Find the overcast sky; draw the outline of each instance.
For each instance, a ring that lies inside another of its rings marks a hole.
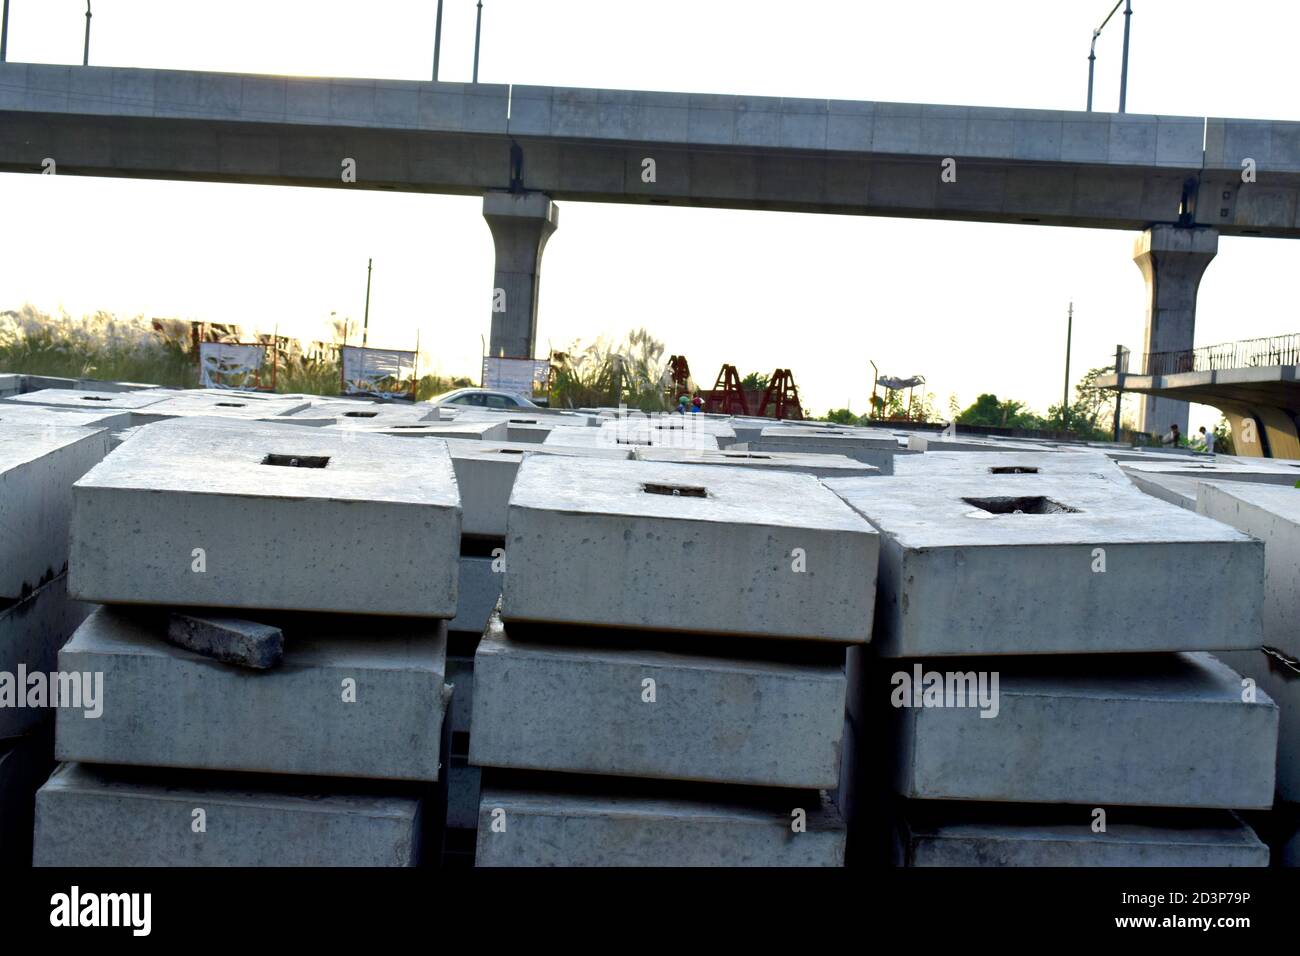
[[[1027,401],[1041,412],[1061,397],[1067,304],[1075,302],[1073,377],[1107,361],[1117,342],[1142,351],[1143,283],[1131,257],[1136,233],[842,216],[562,203],[560,227],[546,248],[540,302],[538,352],[646,326],[708,386],[723,361],[749,372],[791,367],[808,407],[867,409],[873,359],[886,375],[925,374],[942,410],[953,391],[966,406],[983,390]],[[367,256],[375,258],[370,344],[422,349],[436,370],[477,377],[481,338],[488,334],[493,250],[478,199],[374,192],[0,174],[0,309],[20,306],[221,321],[323,338],[331,311],[361,319]],[[1065,109],[1085,107],[1088,39],[1112,0],[850,2],[846,0],[484,0],[481,82]],[[435,0],[94,0],[91,64],[311,75],[429,79]],[[1300,120],[1295,38],[1300,32],[1297,0],[1134,0],[1128,112]],[[1274,239],[1227,238],[1201,284],[1196,344],[1300,331],[1300,244]],[[81,63],[85,6],[83,0],[10,0],[10,61]],[[441,79],[470,79],[475,0],[446,0]],[[1116,110],[1123,20],[1117,14],[1098,43],[1097,107]],[[1192,427],[1217,420],[1218,413],[1193,406]]]

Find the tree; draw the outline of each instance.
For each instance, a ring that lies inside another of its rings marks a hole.
[[[761,373],[751,372],[742,379],[741,386],[742,390],[749,391],[766,391],[769,384],[769,376]]]
[[[1025,403],[1015,400],[1000,401],[995,394],[985,393],[978,396],[975,402],[957,416],[956,421],[960,424],[983,427],[1032,429],[1042,427],[1042,420],[1030,410]]]

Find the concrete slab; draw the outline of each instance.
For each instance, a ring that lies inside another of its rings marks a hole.
[[[477,421],[443,421],[439,420],[402,423],[381,422],[377,424],[356,422],[345,425],[338,424],[326,426],[326,430],[362,434],[371,434],[395,437],[475,440],[480,441],[505,441],[508,429],[504,422]]]
[[[898,828],[895,865],[914,867],[1267,867],[1270,851],[1257,835],[1231,811],[1175,811],[1170,809],[1126,815],[1117,808],[1108,811],[1105,832],[1093,832],[1091,808],[1077,807],[1044,812],[1040,808],[1020,807],[1002,809],[947,803],[913,806]]]
[[[153,424],[126,442],[76,484],[69,587],[73,596],[97,602],[187,605],[446,617],[455,616],[460,524],[459,496],[450,459],[441,441],[398,445],[383,436],[191,417]]]
[[[757,470],[650,462],[591,460],[575,471],[566,459],[537,454],[521,464],[510,501],[502,616],[504,620],[862,643],[870,638],[878,541],[871,527],[808,475],[764,473]]]
[[[473,765],[563,772],[810,789],[833,789],[838,781],[846,684],[841,651],[815,663],[789,655],[759,661],[655,649],[648,642],[614,647],[575,643],[563,628],[548,629],[544,637],[527,641],[510,638],[499,617],[493,616],[475,654],[473,712],[469,757]]]
[[[876,465],[880,465],[879,451],[895,452],[899,446],[896,440],[890,435],[856,433],[852,430],[790,425],[772,425],[762,430],[758,439],[749,441],[746,450],[768,452],[838,454]]]
[[[1196,459],[1179,462],[1127,462],[1122,466],[1124,471],[1131,476],[1142,474],[1157,476],[1176,476],[1196,479],[1277,485],[1294,488],[1300,479],[1300,469],[1287,465],[1278,465],[1266,459],[1256,459],[1260,464],[1254,465],[1222,458],[1210,460]]]
[[[1033,451],[928,451],[922,454],[897,456],[894,465],[894,474],[901,477],[924,476],[940,477],[962,475],[1074,475],[1104,477],[1124,483],[1125,476],[1118,466],[1099,450],[1068,452],[1037,449]]]
[[[1269,651],[1257,650],[1219,653],[1214,655],[1239,674],[1254,681],[1257,688],[1275,702],[1279,709],[1278,742],[1276,764],[1276,790],[1280,799],[1293,802],[1300,801],[1300,664],[1293,664],[1281,659],[1274,648]]]
[[[1264,543],[1263,644],[1278,649],[1291,660],[1300,660],[1300,512],[1300,489],[1250,483],[1217,481],[1200,485],[1197,503],[1198,513],[1231,526]]]
[[[33,864],[38,867],[235,866],[269,867],[412,866],[418,864],[421,835],[421,799],[415,794],[374,792],[349,781],[330,782],[318,789],[307,783],[262,777],[145,772],[80,764],[63,764],[37,792]],[[195,832],[196,810],[202,810],[207,832]]]
[[[493,569],[494,559],[489,556],[463,555],[459,558],[458,594],[457,615],[448,622],[448,631],[481,635],[487,626],[488,618],[500,599],[505,575],[500,571]]]
[[[1030,442],[1020,442],[998,438],[984,438],[973,436],[945,437],[938,433],[914,434],[907,435],[906,448],[911,451],[927,453],[941,452],[950,452],[965,453],[969,452],[1004,453],[1031,453],[1041,450],[1041,446]]]
[[[108,764],[421,781],[438,780],[441,729],[449,694],[444,691],[446,641],[444,625],[424,621],[389,624],[366,618],[320,617],[274,621],[286,634],[286,650],[281,667],[260,672],[218,662],[164,642],[165,618],[100,607],[81,626],[59,654],[60,670],[101,673],[106,691],[102,715],[92,719],[81,710],[59,709],[55,751],[60,760]]]
[[[885,657],[1078,653],[1239,649],[1259,644],[1263,546],[1242,533],[1109,480],[1086,477],[1021,474],[945,478],[833,479],[824,482],[882,532],[875,645]],[[1190,580],[1214,601],[1190,600],[1185,588]]]
[[[10,425],[103,428],[112,431],[119,431],[132,426],[130,412],[108,412],[86,411],[45,406],[27,406],[0,402],[0,433]]]
[[[27,733],[51,717],[50,709],[26,706],[26,681],[19,682],[20,669],[29,675],[39,673],[47,675],[56,669],[58,651],[92,610],[92,606],[67,599],[66,574],[61,574],[31,593],[27,598],[11,603],[0,602],[0,674],[11,675],[15,699],[0,708],[0,739]],[[24,695],[20,702],[18,692]]]
[[[475,537],[504,538],[506,531],[507,508],[516,473],[525,454],[542,453],[575,457],[599,457],[625,461],[632,453],[632,449],[625,447],[575,447],[514,442],[489,442],[448,439],[447,443],[459,487],[462,507],[462,535]]]
[[[917,665],[910,662],[882,670],[874,685],[875,705],[890,716],[897,747],[892,775],[894,790],[907,798],[1028,803],[1246,809],[1272,806],[1279,708],[1266,694],[1244,703],[1240,676],[1208,654],[1194,654],[950,662],[925,662],[923,672],[966,674],[998,674],[996,711],[970,706],[915,706],[905,684],[886,671],[914,675]],[[890,697],[894,694],[914,705],[892,707]]]
[[[206,615],[174,613],[169,614],[166,638],[172,644],[224,663],[235,664],[256,669],[267,669],[279,665],[283,656],[283,634],[279,628],[244,619]]]
[[[823,794],[799,792],[781,794],[763,799],[736,788],[710,792],[702,798],[654,790],[626,792],[536,791],[492,786],[485,780],[480,803],[476,866],[618,866],[635,867],[710,866],[843,866],[845,831],[836,811]],[[792,822],[798,810],[806,812],[806,832],[792,832]]]
[[[649,447],[636,447],[635,454],[636,460],[753,468],[764,471],[804,473],[820,478],[839,477],[868,477],[882,474],[878,467],[840,455],[828,454],[763,453],[728,449],[718,451]]]
[[[17,599],[65,570],[69,557],[69,529],[73,508],[72,485],[109,453],[108,431],[34,424],[7,424],[0,428],[0,549],[0,599]]]
[[[721,444],[714,428],[707,428],[689,416],[673,415],[662,418],[627,419],[604,423],[600,429],[599,443],[611,446],[639,446],[687,449],[718,450]]]
[[[0,403],[11,403],[24,407],[48,407],[83,411],[87,410],[125,412],[132,414],[132,424],[142,424],[162,419],[149,411],[150,407],[176,395],[176,390],[155,389],[144,391],[111,391],[74,388],[46,388],[0,399]]]
[[[223,393],[218,390],[188,390],[148,406],[148,415],[155,417],[207,416],[245,420],[288,415],[309,408],[309,400],[263,396],[253,397]]]
[[[315,400],[303,409],[281,416],[294,424],[323,425],[355,426],[404,424],[441,421],[438,407],[426,403],[406,404],[352,400]]]
[[[1193,477],[1135,472],[1125,472],[1126,476],[1135,488],[1153,497],[1193,512],[1196,510],[1196,501],[1202,479]]]

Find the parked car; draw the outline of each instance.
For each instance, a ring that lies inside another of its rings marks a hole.
[[[514,409],[540,409],[539,405],[526,398],[497,390],[478,388],[459,388],[433,397],[428,401],[434,405],[467,406],[509,410]]]

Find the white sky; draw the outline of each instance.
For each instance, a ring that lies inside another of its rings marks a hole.
[[[1144,286],[1130,256],[1136,233],[860,217],[565,203],[543,264],[538,351],[643,326],[690,360],[695,377],[708,386],[724,360],[747,372],[792,367],[807,407],[867,409],[872,359],[886,375],[925,374],[942,410],[951,391],[967,406],[982,390],[1027,401],[1040,412],[1061,396],[1066,306],[1075,302],[1073,377],[1108,360],[1117,341],[1141,352]],[[488,334],[493,249],[477,198],[0,174],[0,309],[30,302],[40,308],[227,321],[309,337],[324,337],[331,310],[361,320],[367,256],[375,259],[370,343],[412,348],[416,332],[435,370],[477,377],[481,338]],[[485,0],[480,81],[489,82],[1067,109],[1084,108],[1088,41],[1112,0],[1042,0],[1038,2],[787,0]],[[90,63],[102,65],[413,79],[430,77],[435,0],[94,0]],[[1300,24],[1297,0],[1135,0],[1128,98],[1129,112],[1300,119],[1295,43]],[[1196,344],[1300,331],[1300,244],[1253,238],[1224,240],[1201,285]],[[83,0],[10,0],[10,61],[81,63]],[[446,0],[441,80],[470,79],[475,0]],[[1117,14],[1098,43],[1097,107],[1116,109],[1123,17]],[[1192,427],[1218,420],[1218,412],[1193,406]]]

